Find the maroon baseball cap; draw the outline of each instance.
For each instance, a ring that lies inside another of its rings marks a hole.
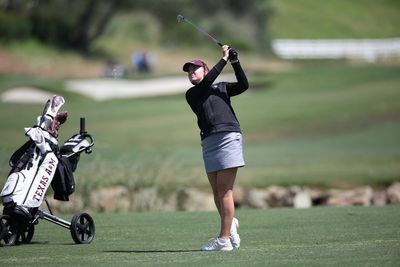
[[[198,67],[203,67],[207,70],[208,70],[208,66],[207,65],[204,61],[196,59],[197,60],[193,60],[184,64],[183,66],[183,70],[184,72],[188,72],[189,66],[191,65],[200,66]]]

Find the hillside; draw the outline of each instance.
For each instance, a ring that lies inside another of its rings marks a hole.
[[[274,12],[271,22],[270,28],[273,38],[317,39],[366,38],[379,38],[400,37],[400,2],[391,0],[354,0],[350,1],[346,0],[325,1],[311,0],[271,0]]]
[[[400,2],[391,0],[359,0],[349,1],[345,0],[327,1],[305,0],[271,0],[273,14],[269,25],[271,38],[384,38],[400,36]],[[155,15],[130,13],[116,15],[107,28],[103,37],[97,41],[93,48],[95,53],[105,55],[123,65],[128,73],[132,78],[131,56],[133,52],[145,49],[152,53],[156,60],[153,75],[166,75],[180,73],[181,63],[188,59],[200,56],[208,61],[212,60],[219,55],[219,50],[211,43],[206,40],[195,48],[189,47],[180,47],[178,41],[175,45],[161,43],[163,33],[156,22]],[[105,66],[105,59],[97,58],[82,58],[79,54],[69,51],[62,51],[39,43],[33,40],[29,40],[15,43],[0,44],[0,73],[9,73],[50,77],[60,79],[74,77],[97,77],[103,75]],[[241,52],[242,58],[246,60],[251,68],[269,69],[274,67],[281,70],[281,66],[272,66],[272,62],[265,59],[263,55],[255,51]],[[243,34],[253,29],[246,29],[244,24],[237,30]],[[206,25],[199,25],[207,28]]]

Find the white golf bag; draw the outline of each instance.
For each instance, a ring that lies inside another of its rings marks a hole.
[[[25,128],[25,135],[29,137],[29,141],[23,146],[11,157],[10,162],[11,170],[5,185],[0,195],[2,197],[4,206],[16,205],[26,211],[30,208],[39,207],[44,200],[45,194],[52,181],[58,165],[59,161],[57,156],[58,146],[57,136],[60,125],[65,122],[67,116],[67,112],[57,113],[65,102],[62,96],[54,96],[46,102],[42,115],[37,118],[37,122],[35,126],[29,128]]]
[[[80,125],[80,132],[71,137],[60,147],[57,140],[59,127],[67,120],[68,112],[58,112],[65,101],[61,96],[54,96],[46,102],[42,115],[38,117],[35,126],[25,129],[25,135],[30,139],[14,153],[10,159],[11,170],[0,194],[2,198],[4,207],[3,212],[0,216],[0,247],[30,242],[33,236],[35,226],[41,218],[70,230],[73,240],[78,244],[88,244],[92,242],[95,232],[94,219],[87,213],[76,213],[70,222],[54,215],[45,196],[48,188],[52,186],[55,200],[68,201],[70,196],[75,190],[75,182],[73,173],[76,168],[82,152],[90,153],[95,141],[93,137],[85,131],[85,118],[81,118]],[[39,209],[43,201],[47,205],[47,212]]]

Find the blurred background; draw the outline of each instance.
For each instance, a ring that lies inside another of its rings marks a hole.
[[[0,0],[0,184],[4,185],[9,171],[8,160],[12,153],[27,140],[22,128],[32,126],[49,96],[60,93],[66,100],[63,110],[69,110],[68,122],[61,127],[59,139],[60,144],[78,131],[80,117],[86,117],[88,131],[96,137],[96,143],[91,155],[82,155],[76,174],[77,190],[69,204],[69,209],[88,208],[97,211],[113,211],[180,210],[209,209],[213,204],[201,157],[200,142],[195,117],[184,99],[184,91],[191,86],[182,70],[183,62],[200,57],[212,67],[221,55],[220,48],[185,23],[178,23],[176,16],[182,14],[224,43],[236,48],[250,83],[250,90],[232,101],[242,126],[247,166],[239,171],[236,196],[238,206],[264,207],[292,205],[293,195],[305,191],[313,204],[349,205],[332,197],[332,191],[357,190],[366,200],[349,204],[367,205],[395,203],[386,192],[400,180],[400,2],[393,0],[343,0],[329,1],[307,0],[250,0],[190,1],[176,0],[116,1],[94,0],[71,1],[63,0]],[[271,194],[289,196],[289,200],[279,203],[271,201]],[[261,195],[260,204],[248,202],[257,194]],[[228,65],[224,71],[231,80],[232,70]]]

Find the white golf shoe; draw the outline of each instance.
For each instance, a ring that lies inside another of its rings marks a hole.
[[[216,237],[218,238],[215,238],[211,239],[209,243],[201,247],[201,251],[205,251],[209,252],[214,251],[232,251],[233,249],[232,245],[230,241],[231,240],[226,240]]]
[[[237,218],[233,218],[230,233],[230,240],[232,245],[234,249],[239,249],[241,240],[239,234],[238,235],[239,222]]]

